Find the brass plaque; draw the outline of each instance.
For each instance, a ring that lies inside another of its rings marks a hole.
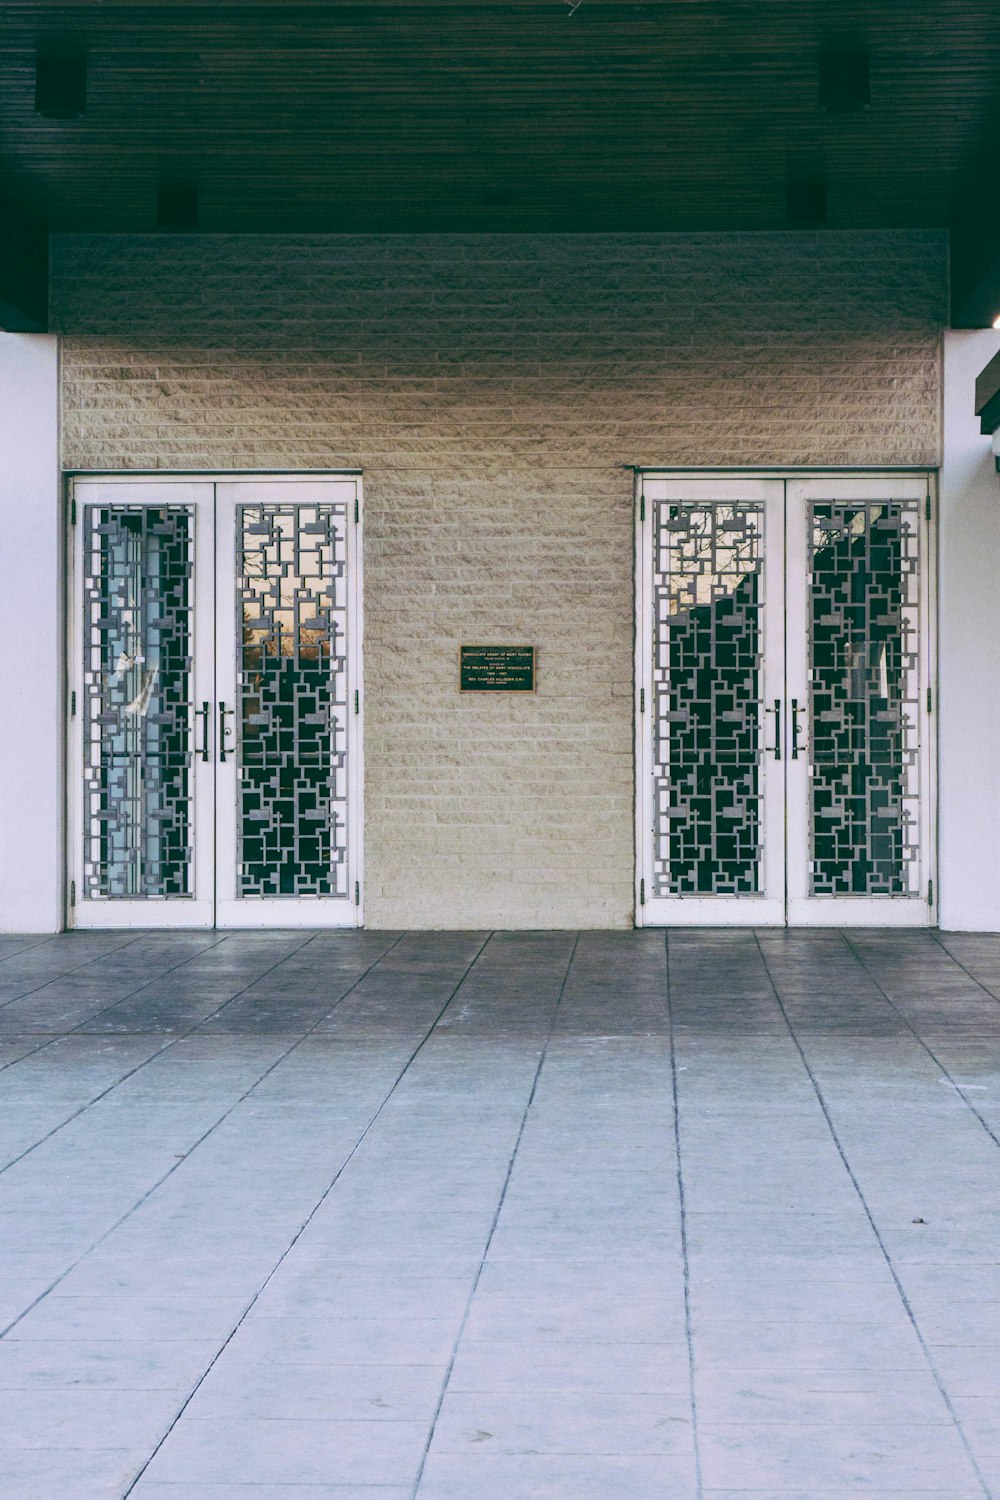
[[[535,648],[531,646],[485,645],[461,645],[460,650],[460,691],[465,692],[488,692],[492,691],[531,692],[535,691]]]

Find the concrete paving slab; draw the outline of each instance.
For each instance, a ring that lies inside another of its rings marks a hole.
[[[422,1475],[418,1493],[421,1500],[527,1500],[606,1500],[613,1496],[627,1496],[632,1500],[695,1500],[697,1492],[692,1459],[654,1456],[497,1455],[433,1453]]]
[[[257,1483],[389,1485],[413,1484],[426,1440],[426,1421],[387,1420],[376,1423],[346,1419],[198,1418],[188,1414],[176,1424],[145,1471],[150,1480],[208,1484],[227,1481],[240,1474]]]
[[[960,1488],[975,1484],[976,1473],[958,1434],[952,1425],[860,1424],[848,1428],[838,1425],[804,1423],[730,1426],[711,1422],[698,1424],[702,1469],[706,1487],[734,1487],[752,1471],[755,1482],[779,1495],[788,1486],[800,1487],[803,1475],[809,1474],[817,1490],[842,1488],[853,1493],[882,1496],[886,1491],[920,1485],[944,1491],[950,1485]]]
[[[251,1482],[246,1483],[232,1482],[219,1484],[198,1482],[193,1484],[141,1480],[131,1493],[139,1500],[411,1500],[412,1486],[316,1484],[275,1484]]]
[[[448,1392],[438,1417],[434,1437],[434,1453],[474,1453],[514,1455],[559,1454],[622,1455],[693,1454],[691,1405],[687,1395],[598,1394],[565,1392],[518,1394]]]
[[[993,1206],[1000,1135],[1000,939],[975,934],[693,931],[662,933],[98,933],[0,941],[0,1143],[23,1158],[0,1172],[0,1362],[0,1494],[13,1500],[233,1500],[619,1500],[847,1500],[1000,1500],[1000,1217]]]

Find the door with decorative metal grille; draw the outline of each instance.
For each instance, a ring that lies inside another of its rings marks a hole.
[[[72,569],[70,608],[70,922],[79,926],[343,926],[361,921],[360,479],[351,477],[162,480],[122,477],[75,480],[71,499]]]
[[[930,476],[676,478],[642,475],[637,504],[637,921],[642,925],[925,925],[933,920],[931,694]]]

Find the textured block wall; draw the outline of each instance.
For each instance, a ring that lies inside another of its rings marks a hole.
[[[945,320],[946,238],[936,231],[870,234],[340,237],[56,236],[53,245],[53,315],[63,343],[63,461],[68,468],[365,469],[366,919],[371,926],[621,926],[631,921],[633,879],[632,592],[632,479],[626,465],[934,465],[939,447],[939,337]],[[456,657],[461,640],[534,642],[540,650],[539,690],[535,697],[459,696]]]

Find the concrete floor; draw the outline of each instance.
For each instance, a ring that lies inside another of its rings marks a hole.
[[[0,942],[0,1494],[7,1500],[278,1500],[802,1500],[1000,1497],[1000,938],[897,933],[347,934],[80,934]]]

